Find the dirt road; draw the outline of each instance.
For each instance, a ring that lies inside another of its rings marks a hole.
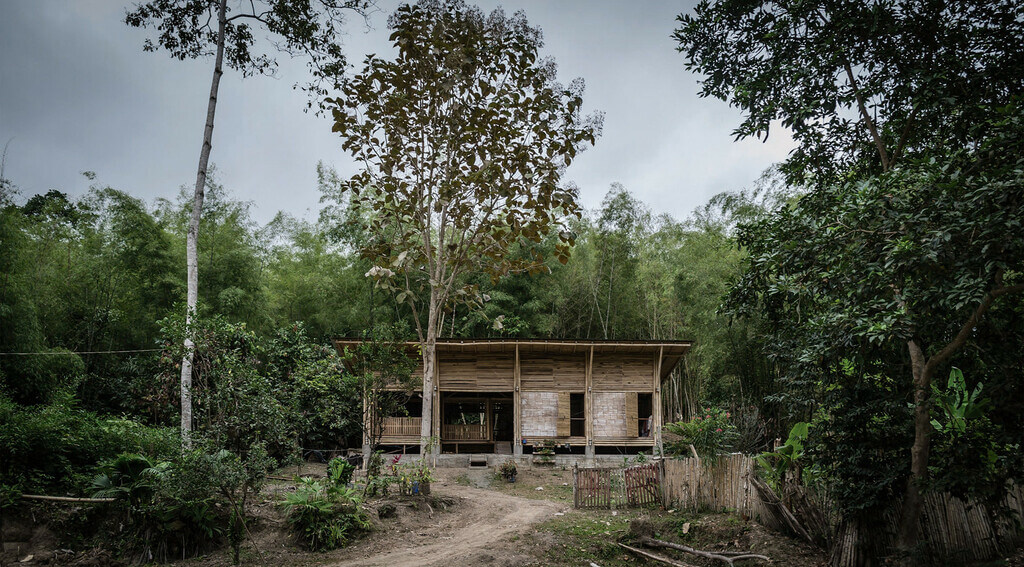
[[[328,564],[338,567],[372,566],[403,567],[407,566],[492,565],[512,566],[530,562],[531,557],[523,555],[511,538],[515,534],[527,531],[532,525],[551,518],[566,507],[555,502],[522,498],[480,488],[449,484],[435,487],[434,494],[461,500],[453,511],[418,515],[416,522],[408,522],[383,538],[375,538],[364,545],[356,545],[347,549],[349,558]]]

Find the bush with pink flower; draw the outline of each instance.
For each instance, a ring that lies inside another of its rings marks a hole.
[[[735,425],[730,421],[730,413],[722,409],[708,407],[700,409],[699,414],[690,420],[666,424],[664,428],[667,435],[665,439],[665,450],[668,455],[691,456],[694,450],[701,458],[710,457],[729,452],[738,436]]]

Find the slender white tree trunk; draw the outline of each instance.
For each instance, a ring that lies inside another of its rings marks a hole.
[[[187,448],[191,446],[192,417],[192,379],[193,344],[190,326],[196,309],[198,294],[198,268],[197,239],[202,210],[209,158],[212,147],[212,138],[219,85],[222,74],[226,20],[226,0],[220,0],[218,8],[218,24],[217,47],[202,147],[199,162],[190,222],[187,233],[187,294],[186,337],[184,343],[186,352],[181,365],[181,434],[183,447]]]
[[[421,424],[421,442],[420,451],[421,457],[425,459],[428,444],[433,434],[433,419],[439,419],[439,416],[433,416],[433,403],[436,393],[434,380],[436,360],[436,351],[437,325],[439,305],[438,293],[432,289],[428,311],[428,322],[422,346],[423,364],[423,378]],[[434,444],[433,451],[439,451],[439,442]]]

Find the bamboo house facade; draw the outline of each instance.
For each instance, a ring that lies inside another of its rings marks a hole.
[[[585,455],[651,452],[660,442],[662,419],[661,386],[692,344],[688,341],[613,341],[448,339],[437,341],[431,434],[438,440],[440,453],[505,454],[520,456],[542,446],[553,446],[561,453]],[[410,397],[403,415],[387,416],[380,440],[381,447],[394,452],[417,452],[420,444],[422,391],[415,391]],[[339,353],[360,343],[352,340],[335,340]],[[415,372],[422,376],[422,363]],[[364,436],[364,450],[370,441]]]

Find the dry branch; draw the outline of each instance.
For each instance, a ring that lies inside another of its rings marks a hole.
[[[105,503],[114,502],[116,498],[89,498],[71,497],[51,496],[27,494],[22,494],[20,498],[32,500],[64,502],[87,503]]]
[[[661,562],[674,567],[693,567],[693,566],[686,564],[655,554],[644,551],[618,542],[618,545],[636,554],[646,558]]]
[[[763,555],[744,552],[738,556],[731,553],[727,555],[696,549],[683,545],[645,537],[642,541],[643,544],[650,547],[661,547],[674,549],[702,557],[719,560],[727,563],[730,565],[734,565],[736,561],[758,559],[766,561],[771,561],[769,557]]]
[[[763,480],[754,475],[750,475],[750,481],[768,512],[776,515],[777,519],[787,526],[797,535],[813,545],[818,544],[815,540],[785,504],[771,489]]]

